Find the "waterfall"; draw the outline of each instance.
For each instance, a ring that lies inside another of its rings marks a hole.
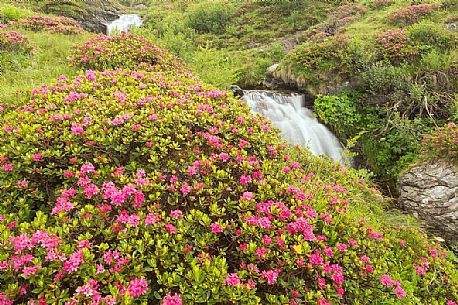
[[[254,114],[260,114],[272,122],[273,126],[280,130],[282,138],[288,142],[306,147],[315,155],[325,154],[336,161],[343,162],[345,158],[342,145],[336,137],[323,124],[319,123],[314,116],[312,111],[304,107],[305,99],[305,95],[287,95],[274,92],[264,91],[244,91],[243,97]]]
[[[116,31],[123,32],[127,32],[134,26],[138,27],[142,25],[144,23],[143,22],[140,16],[136,14],[122,14],[119,18],[107,24],[107,34],[110,35],[112,34]]]

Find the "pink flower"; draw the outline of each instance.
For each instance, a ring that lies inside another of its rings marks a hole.
[[[425,275],[426,273],[426,271],[424,267],[419,265],[415,265],[416,273],[419,275]]]
[[[226,276],[225,283],[230,286],[238,286],[236,285],[240,284],[240,279],[236,273],[231,273]]]
[[[381,278],[380,281],[384,286],[388,287],[388,288],[392,286],[394,282],[393,281],[388,275],[384,274]]]
[[[226,153],[221,153],[220,152],[219,157],[223,162],[225,162],[229,159],[229,155]]]
[[[317,265],[321,265],[323,264],[323,260],[322,255],[318,252],[317,252],[310,254],[310,255],[309,259],[312,264]]]
[[[191,192],[192,188],[193,187],[189,186],[186,182],[184,182],[180,189],[183,195],[185,195]]]
[[[268,253],[268,249],[264,247],[260,247],[262,248],[257,248],[256,251],[258,259],[262,260],[262,259],[266,257]]]
[[[6,171],[12,171],[13,169],[13,163],[8,163],[10,164],[4,164],[2,167],[3,170]]]
[[[365,263],[370,263],[371,262],[370,258],[369,258],[365,255],[361,257],[361,261]]]
[[[250,183],[252,180],[250,175],[241,175],[240,178],[240,184],[244,185]]]
[[[82,135],[84,133],[84,129],[83,129],[82,125],[81,125],[77,123],[72,123],[71,130],[71,132],[75,135]]]
[[[171,224],[165,224],[165,229],[171,234],[175,234],[177,230],[177,228]]]
[[[23,272],[22,275],[24,276],[33,275],[35,274],[37,270],[41,269],[41,265],[35,265],[37,266],[29,267],[24,267],[22,271]]]
[[[337,247],[338,250],[342,252],[346,252],[347,250],[347,246],[344,244],[338,244]]]
[[[99,188],[94,184],[88,184],[84,186],[84,192],[87,198],[91,199],[94,196],[99,192]]]
[[[276,283],[280,272],[279,268],[274,270],[262,271],[260,278],[262,279],[266,278],[267,280],[267,284],[271,285]]]
[[[169,292],[165,297],[161,305],[182,305],[182,301],[179,295],[175,293],[172,297]]]
[[[178,210],[174,210],[170,212],[170,216],[173,218],[177,219],[181,217],[182,217],[183,213],[181,210],[177,209]]]
[[[212,233],[219,233],[223,232],[223,228],[221,227],[222,226],[216,223],[214,223],[210,225],[210,227],[212,231]]]
[[[398,298],[404,298],[406,296],[406,292],[399,286],[397,288],[396,286],[395,293]]]
[[[43,157],[41,153],[36,153],[38,154],[34,154],[32,158],[33,160],[33,161],[37,162]]]
[[[148,286],[147,281],[143,278],[134,278],[129,284],[128,290],[130,294],[130,297],[133,298],[139,295],[143,295],[146,294]]]
[[[245,191],[241,197],[241,200],[245,200],[250,201],[254,199],[254,197],[253,193],[247,191],[246,193]]]

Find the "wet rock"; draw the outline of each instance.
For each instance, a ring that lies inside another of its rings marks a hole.
[[[237,85],[233,85],[229,88],[233,91],[234,95],[235,96],[239,97],[243,97],[244,93],[242,89],[238,86]]]

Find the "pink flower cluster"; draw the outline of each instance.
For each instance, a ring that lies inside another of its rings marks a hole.
[[[395,24],[404,25],[412,24],[419,20],[419,18],[426,15],[431,13],[434,8],[431,4],[423,3],[424,4],[411,5],[397,10],[391,13],[388,17],[390,21]]]
[[[0,32],[0,50],[5,50],[11,52],[29,53],[33,50],[27,38],[19,33],[15,31],[11,31],[9,32]]]
[[[29,30],[36,31],[44,30],[58,33],[69,34],[80,34],[83,30],[81,26],[76,22],[73,19],[61,16],[60,17],[42,16],[31,16],[19,20],[19,25]]]

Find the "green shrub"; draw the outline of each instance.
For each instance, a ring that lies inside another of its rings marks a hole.
[[[406,29],[407,34],[412,42],[419,47],[423,49],[437,48],[440,49],[449,49],[453,48],[456,44],[457,36],[452,32],[445,29],[442,24],[434,23],[430,21],[422,21],[422,22],[415,24],[411,26]]]
[[[204,1],[193,6],[190,10],[187,17],[187,23],[189,27],[194,29],[199,32],[204,33],[210,33],[219,34],[224,32],[229,21],[232,15],[231,6],[223,1]]]
[[[199,47],[192,55],[190,65],[194,72],[198,75],[205,81],[213,84],[219,87],[228,89],[229,87],[237,82],[238,76],[238,68],[232,54],[224,49],[217,49],[207,46],[205,47]]]
[[[84,43],[84,45],[76,49],[73,55],[72,60],[73,64],[84,69],[103,70],[108,69],[125,68],[132,69],[141,64],[146,64],[158,67],[159,70],[164,70],[180,68],[181,64],[177,59],[164,49],[160,48],[142,36],[122,33],[122,34],[113,36],[99,35],[92,39]]]
[[[314,109],[319,118],[323,120],[327,124],[333,127],[341,139],[349,139],[356,135],[361,129],[360,125],[361,121],[361,116],[357,108],[355,98],[351,98],[345,94],[328,96],[318,95],[314,102]]]
[[[230,94],[205,84],[187,72],[132,70],[89,71],[74,78],[60,77],[56,84],[42,86],[19,96],[18,103],[1,103],[0,108],[0,299],[3,304],[45,303],[160,304],[327,304],[331,303],[366,304],[444,304],[457,298],[457,274],[449,254],[417,231],[405,226],[395,226],[385,221],[381,202],[356,171],[314,157],[306,150],[284,144],[268,122],[251,114],[245,103]]]
[[[421,152],[425,157],[430,158],[436,158],[440,157],[449,158],[458,163],[458,126],[454,123],[450,123],[442,127],[435,130],[430,134],[423,137],[421,148]]]
[[[413,59],[417,52],[417,49],[412,46],[411,42],[404,29],[390,29],[385,31],[378,33],[376,37],[376,41],[378,45],[383,56],[393,62],[396,63],[400,62],[406,59],[411,60]]]
[[[402,65],[397,67],[392,65],[389,61],[378,61],[369,66],[366,71],[362,72],[360,75],[362,88],[371,94],[376,95],[382,94],[383,95],[387,95],[396,91],[401,90],[405,87],[405,83],[406,83],[409,76],[406,72],[406,67]]]
[[[22,18],[29,16],[33,14],[31,11],[12,5],[8,4],[0,4],[0,22],[2,22],[6,23],[12,21],[17,21]]]

